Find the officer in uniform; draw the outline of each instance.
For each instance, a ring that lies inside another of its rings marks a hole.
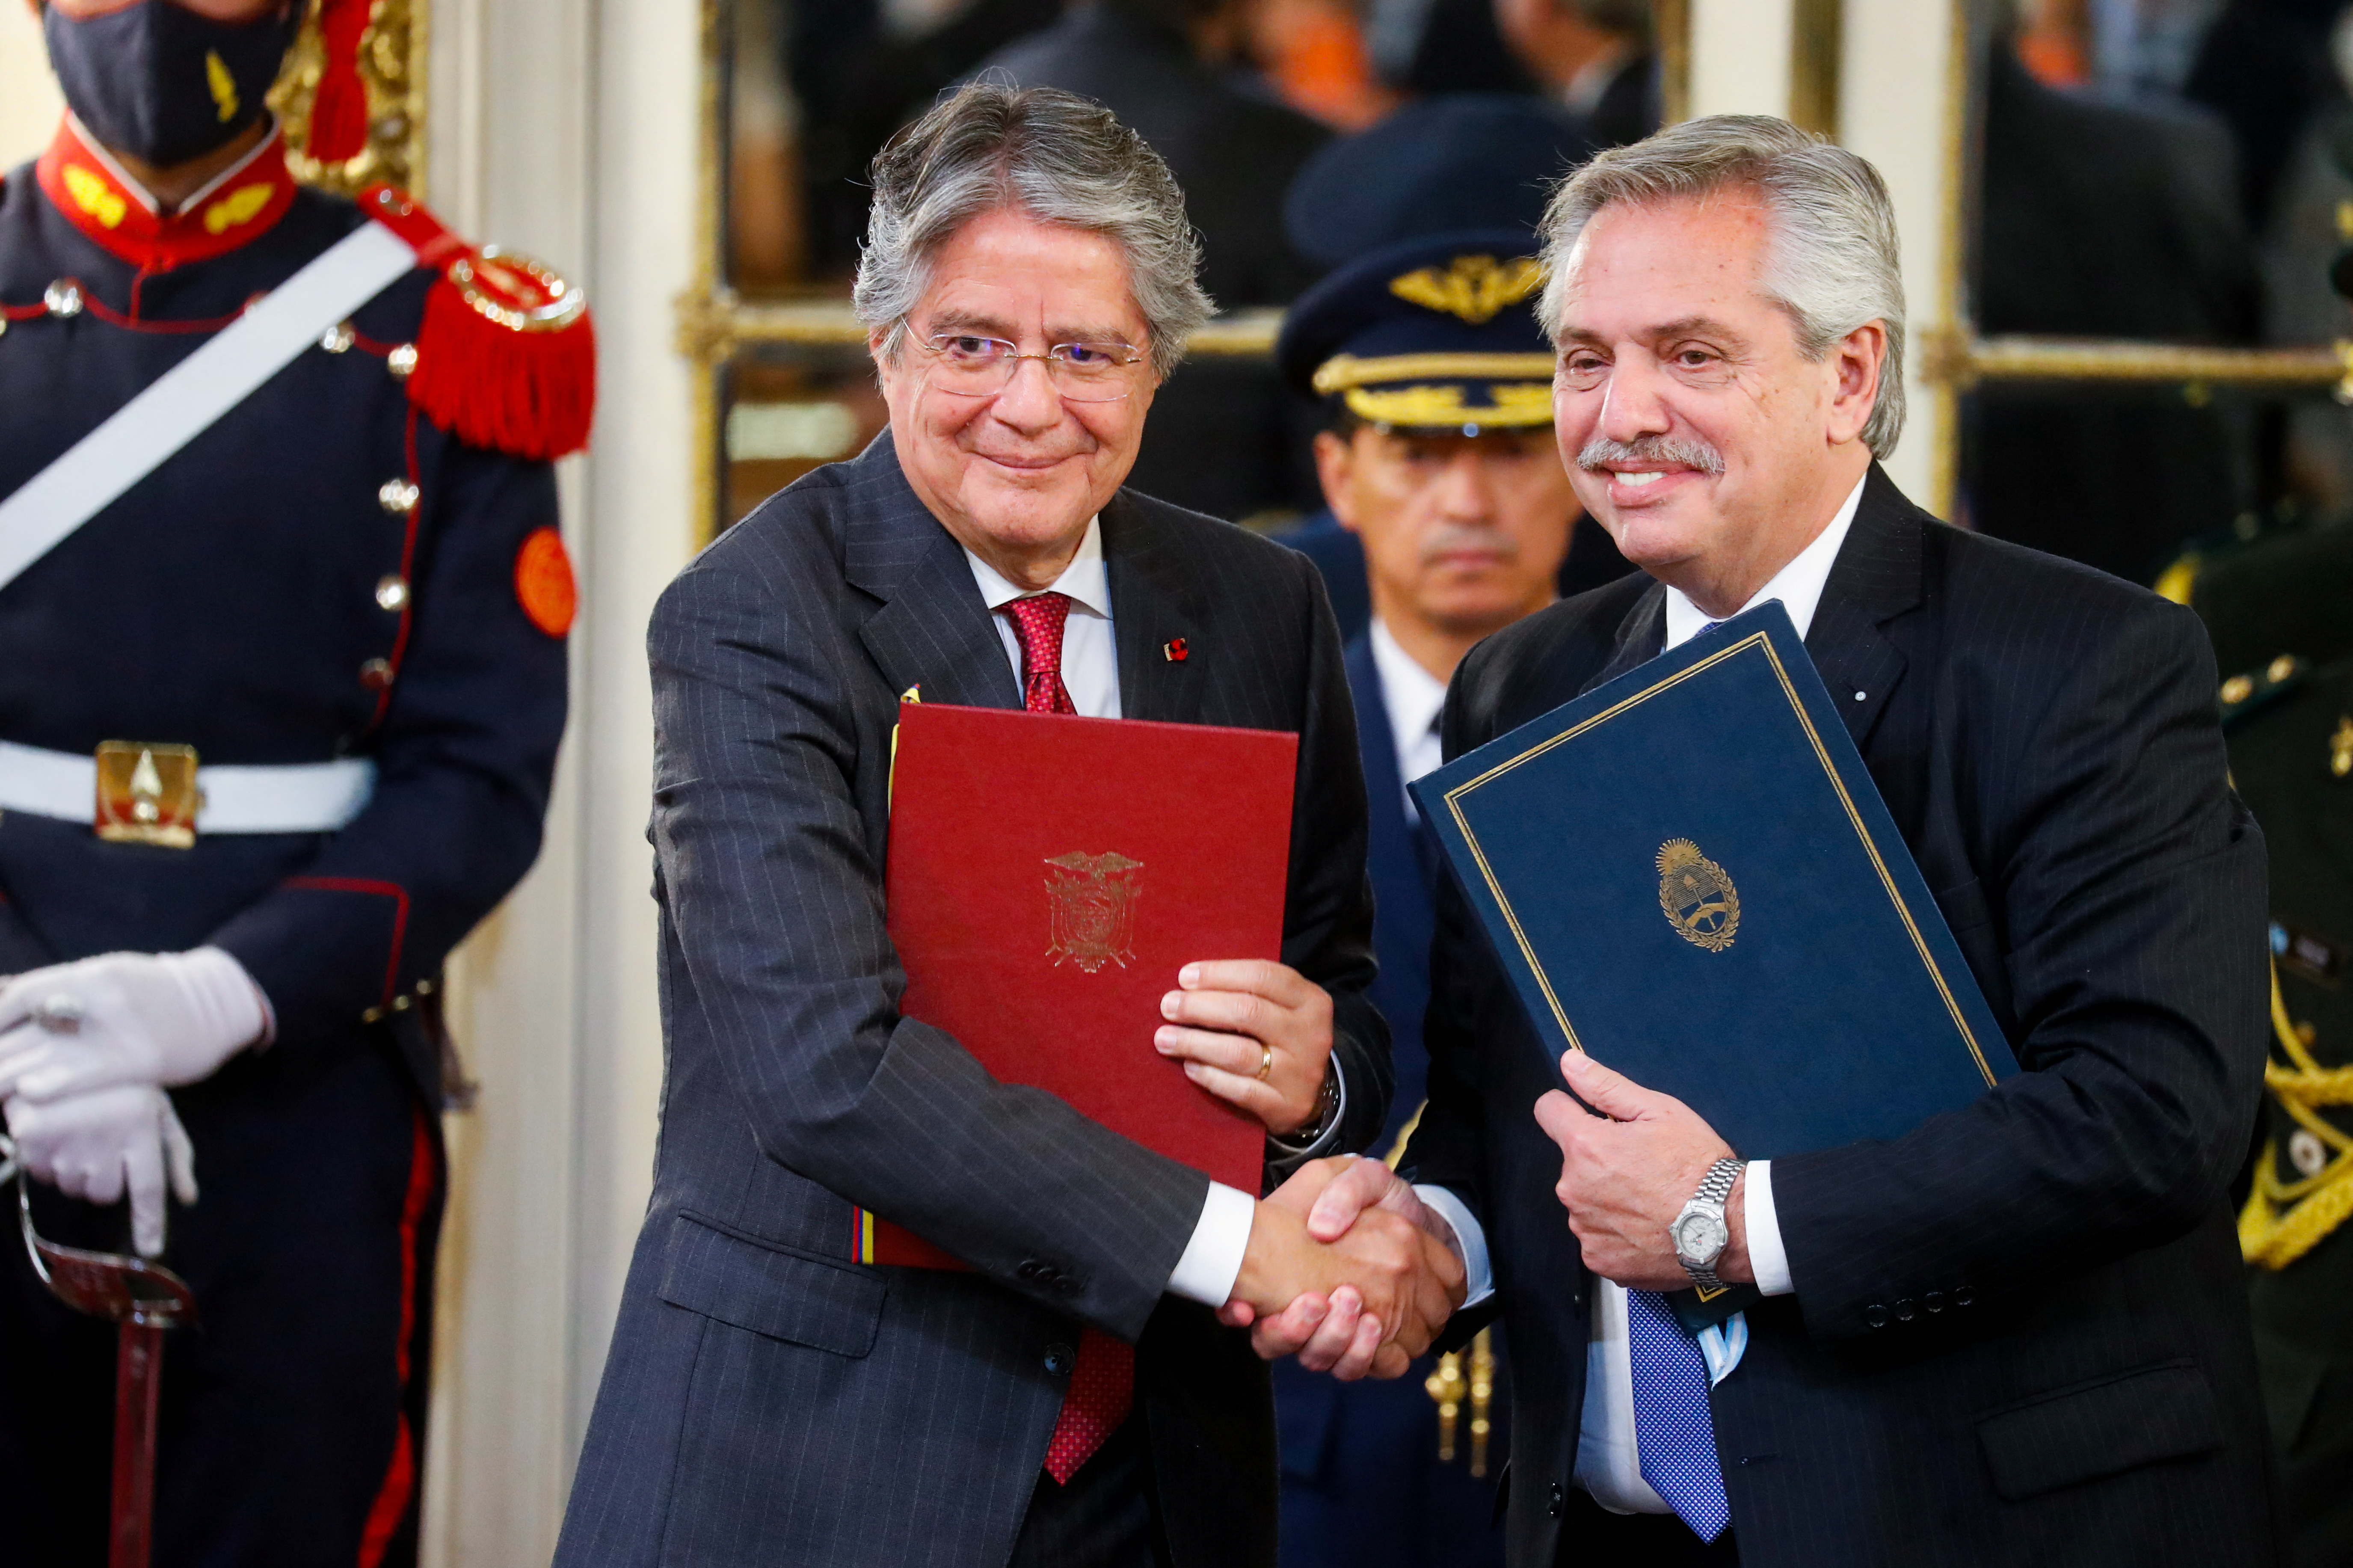
[[[2234,784],[2264,829],[2270,864],[2271,942],[2276,984],[2269,1089],[2240,1237],[2248,1260],[2256,1352],[2274,1433],[2294,1563],[2310,1568],[2353,1561],[2353,1496],[2343,1484],[2353,1462],[2353,629],[2345,625],[2345,593],[2353,574],[2353,529],[2341,525],[2277,535],[2204,566],[2190,587],[2190,603],[2206,617],[2229,676],[2220,692]]]
[[[1378,975],[1371,995],[1391,1024],[1397,1092],[1378,1152],[1399,1150],[1423,1100],[1428,1063],[1421,1041],[1439,860],[1435,843],[1403,786],[1441,761],[1435,726],[1454,666],[1478,639],[1552,602],[1579,511],[1554,438],[1550,382],[1554,357],[1531,309],[1541,279],[1525,226],[1430,236],[1375,249],[1335,272],[1294,306],[1277,346],[1278,367],[1295,391],[1321,399],[1326,427],[1314,440],[1319,478],[1335,528],[1358,550],[1368,615],[1345,650],[1371,809],[1367,860],[1376,892]],[[1341,1384],[1283,1360],[1273,1364],[1283,1471],[1282,1556],[1287,1568],[1476,1568],[1503,1562],[1490,1457],[1506,1452],[1504,1361],[1492,1331],[1458,1355],[1425,1357],[1405,1380]]]
[[[1537,227],[1552,187],[1596,149],[1568,115],[1535,98],[1498,94],[1453,94],[1411,102],[1370,129],[1331,142],[1303,168],[1285,198],[1284,223],[1295,247],[1321,266],[1349,268],[1371,254],[1422,238],[1444,245],[1456,234],[1509,228],[1516,235],[1495,241],[1515,255],[1535,254]],[[1363,549],[1356,532],[1342,525],[1326,506],[1275,537],[1313,559],[1324,577],[1344,640],[1364,634],[1372,613]],[[1631,569],[1604,530],[1577,529],[1557,577],[1563,597],[1615,579]],[[1322,422],[1325,401],[1295,376],[1293,383],[1316,398],[1314,424]]]
[[[347,201],[296,187],[265,100],[309,0],[48,0],[42,22],[70,115],[44,155],[0,184],[0,1099],[42,1235],[74,1247],[156,1254],[193,1287],[199,1323],[173,1332],[164,1359],[154,1523],[156,1561],[189,1568],[375,1564],[414,1560],[434,1248],[443,1196],[437,975],[446,954],[518,880],[535,855],[565,705],[565,637],[575,605],[549,460],[586,440],[594,352],[578,293],[535,264],[465,247],[396,191]],[[60,1304],[15,1248],[0,1277],[0,1559],[64,1568],[107,1561],[114,1331]],[[366,0],[322,0],[327,60],[307,150],[326,163],[361,151],[367,113],[353,59]]]

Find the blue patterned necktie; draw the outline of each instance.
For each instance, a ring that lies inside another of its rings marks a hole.
[[[1704,1542],[1715,1542],[1729,1526],[1730,1515],[1708,1399],[1710,1374],[1698,1344],[1680,1325],[1660,1292],[1628,1290],[1629,1333],[1638,1457],[1642,1477]]]

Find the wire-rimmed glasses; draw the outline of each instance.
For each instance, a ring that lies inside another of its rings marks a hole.
[[[1066,401],[1086,403],[1113,402],[1128,397],[1134,387],[1133,367],[1145,362],[1145,354],[1134,346],[1116,340],[1053,343],[1042,353],[1022,353],[1013,342],[975,332],[944,331],[914,340],[936,363],[931,384],[939,390],[960,396],[990,396],[1005,390],[1023,360],[1042,360],[1055,391]]]

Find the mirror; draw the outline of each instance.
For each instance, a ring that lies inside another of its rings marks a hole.
[[[1132,483],[1151,494],[1256,527],[1274,528],[1322,505],[1309,455],[1317,412],[1282,389],[1268,358],[1283,307],[1324,270],[1285,231],[1282,203],[1294,174],[1328,140],[1372,124],[1412,98],[1450,91],[1552,92],[1630,141],[1683,99],[1684,0],[1594,0],[1581,9],[1620,31],[1541,32],[1554,8],[1519,0],[1100,0],[1065,9],[1064,0],[704,0],[709,100],[705,286],[681,305],[681,341],[699,362],[700,425],[706,458],[696,505],[715,531],[809,468],[853,452],[883,426],[847,299],[866,215],[865,169],[886,140],[948,87],[984,68],[1072,88],[1105,101],[1168,158],[1205,244],[1204,282],[1224,311],[1156,398]],[[1820,30],[1836,0],[1800,0],[1807,25]]]
[[[1972,330],[1962,384],[1955,515],[1972,526],[2150,584],[2187,548],[2338,519],[2353,507],[2353,420],[2326,395],[2343,370],[2329,346],[2353,328],[2329,272],[2353,232],[2353,26],[2343,0],[1970,0],[1964,33],[1971,69],[1961,226],[1968,254],[1959,318]]]

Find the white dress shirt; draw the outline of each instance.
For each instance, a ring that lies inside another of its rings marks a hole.
[[[1637,1447],[1625,1288],[1597,1277],[1586,1389],[1575,1471],[1577,1480],[1600,1505],[1616,1512],[1671,1513],[1672,1510],[1641,1475]],[[1806,635],[1860,502],[1864,481],[1858,482],[1829,525],[1740,608],[1744,612],[1778,598],[1801,637]],[[1774,1205],[1768,1160],[1747,1164],[1743,1206],[1748,1252],[1759,1292],[1768,1297],[1795,1291]],[[1453,1226],[1463,1247],[1470,1293],[1465,1305],[1479,1301],[1493,1290],[1493,1273],[1483,1232],[1458,1196],[1443,1188],[1425,1185],[1416,1192]],[[1665,588],[1663,647],[1672,649],[1715,622],[1678,589]],[[1714,1382],[1720,1382],[1736,1364],[1746,1331],[1702,1347]]]
[[[1446,683],[1432,675],[1404,649],[1377,616],[1370,622],[1369,645],[1381,686],[1401,787],[1440,766],[1443,760],[1439,724],[1446,695]],[[1409,791],[1400,799],[1408,823],[1417,820],[1418,812]]]
[[[1115,719],[1123,717],[1112,607],[1098,519],[1091,520],[1075,556],[1050,589],[1073,601],[1063,629],[1060,674],[1077,713],[1084,717]],[[1212,1182],[1193,1235],[1167,1282],[1169,1292],[1212,1306],[1222,1306],[1230,1296],[1246,1251],[1254,1215],[1255,1195]],[[1010,617],[995,612],[1032,592],[1013,584],[967,548],[967,561],[985,603],[989,607],[1018,685],[1022,676],[1020,645]],[[1326,1138],[1335,1134],[1345,1108],[1345,1079],[1335,1058],[1332,1065],[1341,1095]]]

